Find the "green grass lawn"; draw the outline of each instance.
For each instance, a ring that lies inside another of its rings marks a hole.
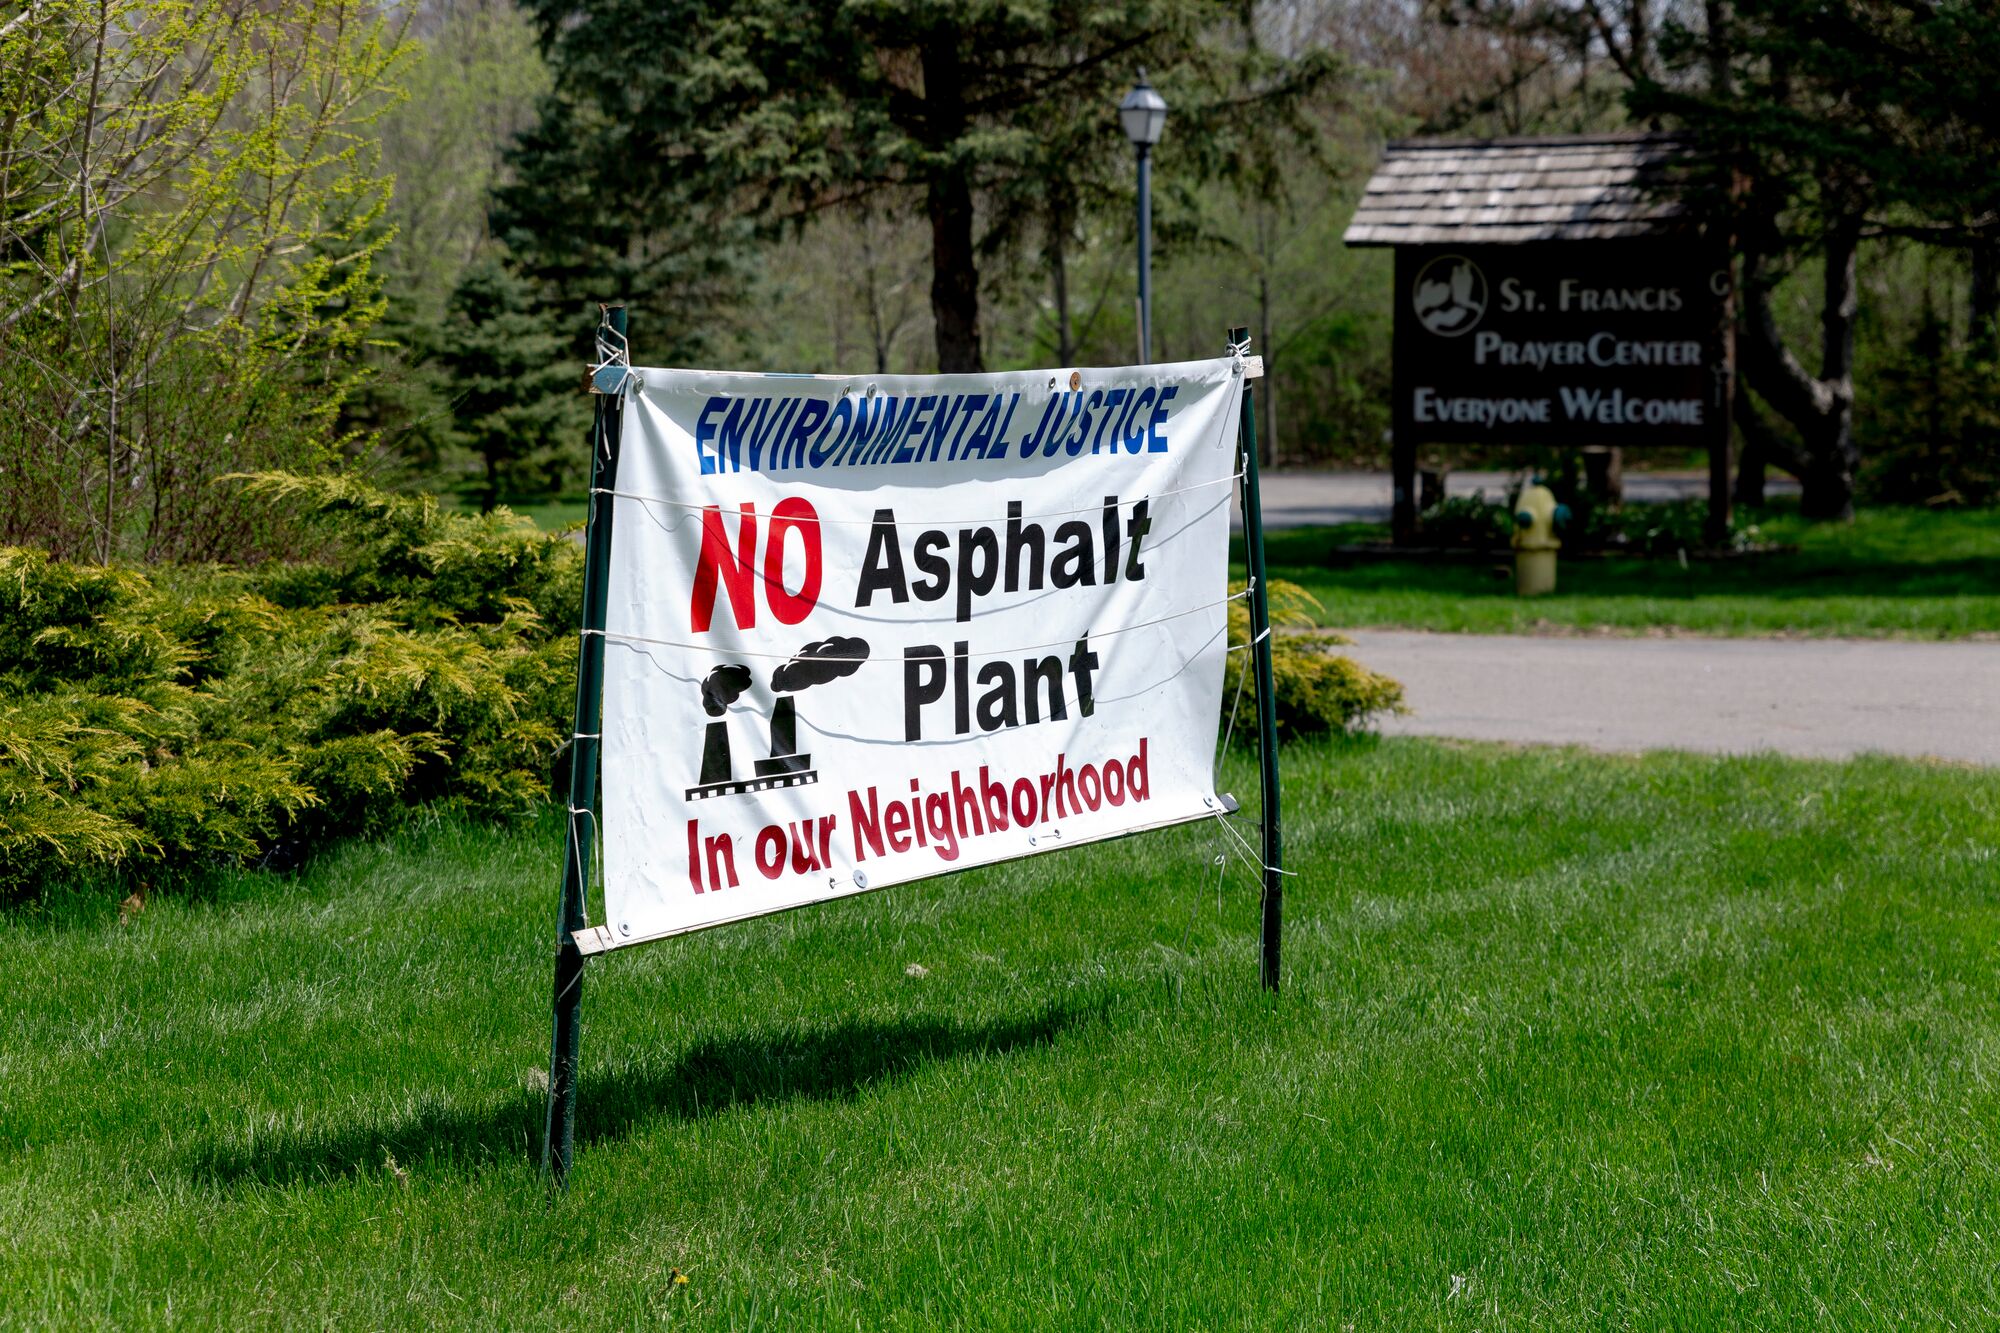
[[[533,519],[545,531],[553,532],[585,523],[588,513],[588,499],[583,495],[512,504],[510,508]]]
[[[583,494],[540,498],[519,498],[503,501],[505,507],[534,521],[543,531],[553,533],[585,522],[588,511],[588,497]],[[479,508],[478,500],[457,493],[443,492],[438,497],[446,507],[477,513]]]
[[[1555,1328],[1993,1327],[2000,1317],[2000,773],[1900,763],[1597,756],[1399,741],[1289,750],[1287,989],[1274,999],[1256,989],[1254,888],[1240,866],[1217,880],[1218,829],[1185,829],[889,891],[607,958],[587,976],[579,1162],[568,1197],[550,1204],[537,1177],[559,825],[503,833],[438,822],[328,854],[297,878],[240,875],[205,903],[158,899],[127,926],[108,903],[67,903],[1,920],[0,1323],[63,1326],[622,1327],[658,1322],[740,1327]],[[1228,785],[1254,792],[1249,765],[1233,760]]]
[[[1798,546],[1795,552],[1716,562],[1619,558],[1562,560],[1557,594],[1522,600],[1513,593],[1510,555],[1483,561],[1374,561],[1341,563],[1327,554],[1338,544],[1387,538],[1386,528],[1363,525],[1273,532],[1267,549],[1273,575],[1305,585],[1326,605],[1325,623],[1339,627],[1393,626],[1461,632],[1644,632],[1664,627],[1714,636],[1778,634],[1952,638],[2000,634],[2000,511],[1937,513],[1908,510],[1870,510],[1850,526],[1805,524],[1794,512],[1772,511],[1759,524],[1766,540]]]

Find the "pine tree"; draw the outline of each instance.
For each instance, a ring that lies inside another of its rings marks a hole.
[[[666,316],[699,305],[688,298],[727,289],[734,242],[750,227],[805,221],[817,211],[876,196],[915,203],[929,223],[938,365],[945,372],[983,369],[980,286],[981,258],[1062,222],[1069,200],[1130,156],[1111,108],[1142,64],[1177,106],[1161,172],[1184,181],[1242,174],[1270,160],[1265,145],[1282,132],[1307,133],[1301,107],[1337,68],[1324,52],[1281,60],[1243,37],[1244,5],[1194,0],[988,0],[942,6],[927,0],[742,0],[728,5],[687,0],[537,0],[558,88],[512,158],[516,181],[498,193],[496,224],[535,275],[571,301],[588,281],[650,308],[649,345],[682,334]]]
[[[1985,0],[1728,0],[1711,0],[1701,26],[1670,22],[1663,27],[1661,69],[1636,81],[1631,100],[1635,114],[1669,118],[1693,131],[1708,153],[1701,205],[1713,216],[1729,219],[1742,253],[1740,362],[1749,385],[1792,430],[1788,440],[1746,398],[1741,415],[1753,446],[1802,479],[1802,512],[1820,518],[1850,518],[1861,457],[1854,433],[1855,349],[1859,312],[1858,255],[1865,242],[1892,236],[1969,250],[1989,263],[2000,234],[2000,114],[1991,91],[2000,80],[2000,31]],[[1818,368],[1812,370],[1788,347],[1773,305],[1774,290],[1802,257],[1813,253],[1822,265]],[[1981,328],[1981,288],[1975,279],[1973,333]],[[1985,300],[1985,322],[1990,325],[1998,292]]]
[[[455,392],[454,417],[458,441],[480,459],[481,473],[476,489],[482,511],[489,511],[508,493],[546,494],[560,489],[583,451],[578,447],[588,419],[581,396],[582,366],[571,354],[567,335],[557,331],[547,313],[535,307],[531,286],[496,256],[474,262],[452,294],[435,362]]]
[[[1861,457],[1854,430],[1856,343],[1861,317],[1857,259],[1868,243],[1894,237],[1965,251],[1972,269],[1968,346],[1975,361],[2000,342],[2000,97],[2000,32],[1990,0],[1705,0],[1699,5],[1667,5],[1658,0],[1446,0],[1446,14],[1492,32],[1540,41],[1586,68],[1601,53],[1624,82],[1627,110],[1641,123],[1687,130],[1700,148],[1700,165],[1680,185],[1715,230],[1732,238],[1741,260],[1738,419],[1747,440],[1738,495],[1760,500],[1764,462],[1774,462],[1802,480],[1802,511],[1817,518],[1850,518]],[[1816,335],[1793,347],[1774,308],[1777,288],[1808,263],[1821,269]]]

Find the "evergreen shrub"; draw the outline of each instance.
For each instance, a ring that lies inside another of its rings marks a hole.
[[[1864,458],[1860,481],[1864,494],[1880,502],[1942,508],[1983,507],[2000,501],[2000,361],[1953,354],[1934,327],[1908,351],[1897,355],[1875,376],[1868,399],[1858,411],[1854,430]]]
[[[1364,728],[1378,715],[1404,713],[1400,683],[1333,651],[1351,641],[1335,633],[1315,628],[1321,605],[1306,589],[1284,580],[1273,580],[1267,593],[1271,626],[1273,682],[1277,700],[1277,732],[1281,742],[1303,737],[1354,732]],[[1252,653],[1248,651],[1250,618],[1247,598],[1240,597],[1229,604],[1228,629],[1231,650],[1226,657],[1222,710],[1234,739],[1256,743],[1255,703],[1257,687]],[[1232,593],[1242,593],[1247,585],[1239,581],[1231,586]]]
[[[1512,509],[1508,503],[1487,500],[1482,490],[1471,495],[1447,496],[1422,511],[1419,521],[1424,543],[1429,545],[1503,551],[1508,545],[1513,529]]]
[[[18,898],[70,879],[139,891],[182,884],[209,867],[260,859],[285,863],[329,836],[377,831],[418,803],[502,819],[530,812],[545,796],[566,743],[581,583],[581,549],[504,510],[478,517],[448,512],[427,497],[390,496],[348,479],[267,475],[242,479],[250,492],[325,530],[316,560],[249,570],[208,567],[106,568],[65,563],[28,549],[0,549],[0,895]]]

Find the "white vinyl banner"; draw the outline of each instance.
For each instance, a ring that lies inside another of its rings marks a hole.
[[[1226,640],[1227,548],[1243,362],[1224,359],[1123,369],[926,377],[810,377],[634,369],[624,391],[604,644],[602,823],[605,922],[578,934],[583,950],[594,953],[923,877],[1209,816],[1222,808],[1211,778]]]

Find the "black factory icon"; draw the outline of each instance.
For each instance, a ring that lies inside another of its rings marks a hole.
[[[797,693],[854,673],[867,658],[868,643],[855,637],[837,637],[808,644],[774,671],[769,685],[775,697],[770,717],[767,755],[753,760],[748,776],[738,774],[733,757],[727,711],[750,687],[754,679],[749,667],[733,663],[716,666],[700,683],[704,710],[712,719],[705,728],[697,785],[685,789],[685,799],[693,801],[810,784],[819,780],[810,755],[797,751]]]

